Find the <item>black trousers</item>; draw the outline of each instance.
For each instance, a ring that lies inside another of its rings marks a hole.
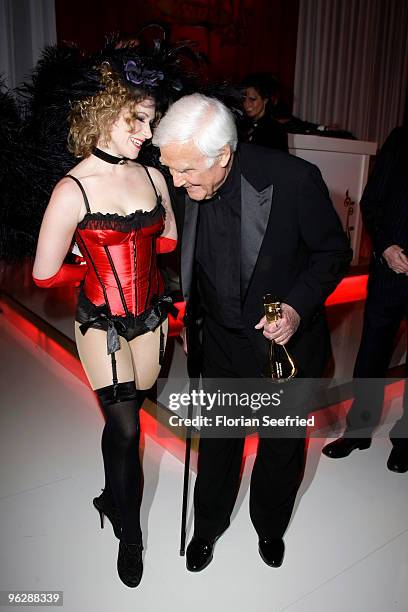
[[[305,435],[299,438],[259,438],[258,450],[251,477],[250,492],[250,515],[253,524],[260,538],[282,537],[290,520],[297,492],[303,476],[305,445]],[[241,467],[245,438],[208,438],[202,437],[199,444],[198,471],[194,493],[195,523],[195,536],[211,539],[221,532],[229,522],[239,487]],[[261,376],[252,346],[243,331],[225,329],[207,316],[203,328],[203,378],[257,378]]]
[[[386,291],[380,279],[371,279],[365,309],[361,342],[356,360],[353,376],[354,401],[347,415],[347,425],[345,435],[350,436],[369,437],[380,421],[384,396],[384,387],[383,380],[386,375],[392,355],[396,335],[403,319],[407,319],[408,311],[408,292],[401,290]],[[408,445],[408,387],[405,383],[405,388],[403,400],[403,416],[396,423],[390,433],[391,443]],[[405,365],[405,374],[408,375],[408,359]],[[371,381],[358,380],[373,378]]]

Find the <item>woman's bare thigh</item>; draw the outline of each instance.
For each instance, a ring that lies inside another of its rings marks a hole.
[[[112,380],[113,376],[111,355],[107,355],[107,333],[103,330],[89,328],[84,336],[79,329],[79,323],[75,321],[75,335],[77,347],[81,362],[93,390],[113,384]],[[119,337],[121,348],[115,353],[117,372],[117,377],[119,382],[127,382],[135,380],[132,355],[128,342],[124,338]]]
[[[165,337],[165,342],[167,341],[168,321],[167,318],[161,325],[152,332],[147,332],[135,338],[129,342],[129,346],[133,360],[133,367],[136,385],[137,388],[142,390],[151,388],[157,379],[161,368],[159,361],[160,339],[160,327],[162,327]]]

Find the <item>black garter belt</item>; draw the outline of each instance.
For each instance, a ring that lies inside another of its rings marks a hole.
[[[96,307],[81,290],[79,295],[75,319],[80,325],[80,330],[83,335],[91,328],[104,330],[107,334],[107,354],[111,355],[112,367],[112,379],[115,399],[118,382],[115,352],[120,350],[119,335],[129,341],[149,331],[153,331],[167,318],[169,311],[177,318],[177,310],[173,305],[172,296],[164,295],[159,297],[154,296],[151,302],[151,306],[139,315],[135,316],[131,314],[123,316],[110,314],[106,303]],[[164,334],[161,327],[160,334],[159,365],[162,365],[165,351]]]

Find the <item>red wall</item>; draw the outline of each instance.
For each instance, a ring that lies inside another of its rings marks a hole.
[[[116,32],[130,35],[136,33],[144,24],[154,20],[171,24],[173,40],[193,39],[197,41],[210,60],[209,77],[239,80],[249,71],[268,70],[275,74],[281,82],[285,98],[291,103],[294,78],[299,0],[157,0],[153,1],[127,0],[56,0],[57,34],[59,42],[68,41],[75,42],[85,50],[97,50],[103,43],[105,34]]]

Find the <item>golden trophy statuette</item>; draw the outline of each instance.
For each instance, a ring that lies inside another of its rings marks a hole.
[[[264,376],[272,382],[286,382],[293,378],[297,372],[297,368],[292,358],[284,345],[280,345],[271,339],[269,346],[269,362]],[[270,294],[266,294],[263,299],[265,315],[268,323],[277,322],[282,316],[281,302],[275,297]]]

